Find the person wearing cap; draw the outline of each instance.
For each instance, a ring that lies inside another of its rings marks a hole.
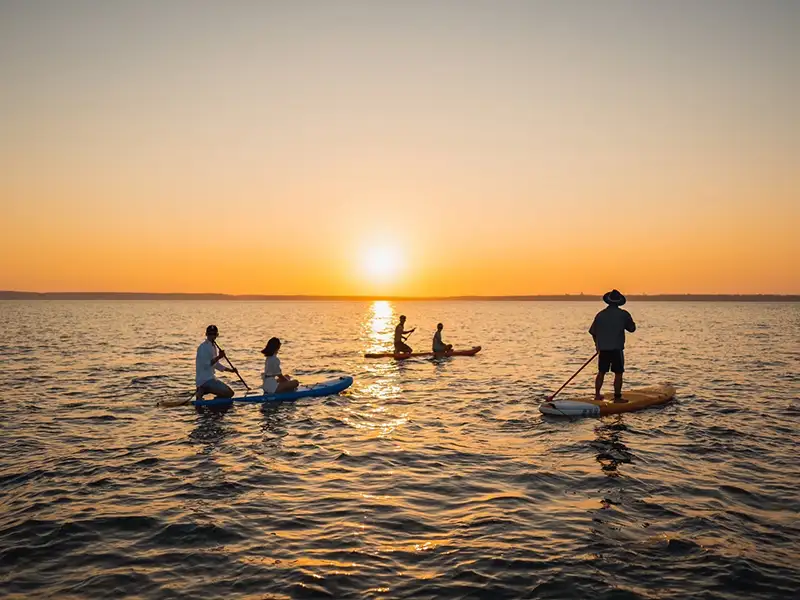
[[[614,402],[623,402],[621,393],[623,382],[625,331],[632,332],[636,331],[636,326],[629,312],[620,308],[626,303],[626,299],[618,290],[614,289],[603,296],[603,300],[608,306],[596,315],[589,331],[593,338],[598,352],[598,372],[595,382],[595,400],[603,400],[601,392],[605,375],[610,370],[615,374],[614,385]]]
[[[277,356],[281,346],[281,341],[276,337],[272,337],[268,341],[264,349],[261,351],[266,357],[264,374],[262,374],[263,382],[262,387],[266,394],[272,394],[289,392],[294,390],[300,385],[298,381],[282,374],[280,359]]]
[[[226,384],[216,378],[215,370],[226,372],[238,372],[235,368],[223,366],[220,362],[225,356],[225,352],[217,347],[215,341],[218,336],[218,328],[214,325],[209,325],[206,330],[206,340],[199,345],[196,356],[196,375],[197,397],[201,399],[206,394],[213,394],[219,398],[231,398],[234,394],[233,390]]]
[[[437,330],[433,338],[432,347],[432,351],[436,354],[446,354],[452,351],[453,347],[452,344],[447,344],[443,343],[441,336],[442,335],[443,325],[442,323],[437,323]]]
[[[394,338],[394,347],[395,353],[402,354],[409,354],[412,352],[412,348],[405,343],[407,338],[406,335],[414,332],[416,328],[406,331],[404,329],[406,319],[406,315],[401,315],[399,322],[395,329]]]

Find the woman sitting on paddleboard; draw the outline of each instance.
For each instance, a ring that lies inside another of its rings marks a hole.
[[[271,337],[267,343],[265,348],[261,351],[266,357],[265,370],[262,375],[263,379],[263,383],[262,387],[266,394],[272,394],[289,392],[294,390],[298,387],[299,382],[283,375],[281,369],[281,364],[277,354],[281,346],[280,340],[276,337]]]

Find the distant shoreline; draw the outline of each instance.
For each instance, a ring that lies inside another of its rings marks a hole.
[[[0,291],[0,300],[176,300],[259,301],[371,301],[379,300],[396,301],[591,301],[596,302],[602,299],[600,295],[568,294],[561,295],[477,296],[473,295],[432,297],[374,296],[297,295],[240,295],[205,293],[147,293],[125,292],[48,292],[44,293],[11,291]],[[639,295],[632,294],[627,296],[630,301],[669,302],[800,302],[800,295],[760,294],[669,294]]]

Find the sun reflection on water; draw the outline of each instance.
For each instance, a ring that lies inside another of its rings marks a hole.
[[[344,419],[352,428],[364,431],[373,431],[377,437],[385,437],[390,435],[398,428],[406,424],[408,420],[407,413],[392,414],[391,401],[402,395],[403,389],[397,364],[390,360],[375,360],[366,362],[364,366],[366,373],[358,389],[370,401]],[[388,301],[374,301],[369,306],[362,320],[362,347],[364,352],[384,351],[392,344],[393,322],[395,311],[392,303]]]
[[[366,352],[375,352],[386,349],[387,344],[392,342],[392,323],[394,312],[392,304],[388,301],[374,301],[370,307],[370,313],[366,323],[367,337],[367,341],[370,345]]]
[[[364,353],[384,351],[391,347],[393,336],[393,325],[394,307],[390,301],[374,301],[370,306],[368,312],[365,316],[362,326],[364,332],[362,336]],[[382,361],[368,361],[365,366],[369,374],[375,377],[384,377],[388,379],[397,379],[397,366],[391,361]],[[369,393],[379,399],[384,400],[394,397],[400,392],[400,387],[386,380],[382,380],[369,386]]]

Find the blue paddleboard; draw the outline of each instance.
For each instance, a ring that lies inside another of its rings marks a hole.
[[[336,394],[350,387],[353,382],[353,377],[343,376],[311,385],[300,385],[296,390],[287,393],[260,395],[254,394],[230,398],[216,398],[205,400],[196,400],[191,403],[196,406],[216,406],[229,404],[232,402],[259,403],[289,401],[307,397],[318,397]]]

